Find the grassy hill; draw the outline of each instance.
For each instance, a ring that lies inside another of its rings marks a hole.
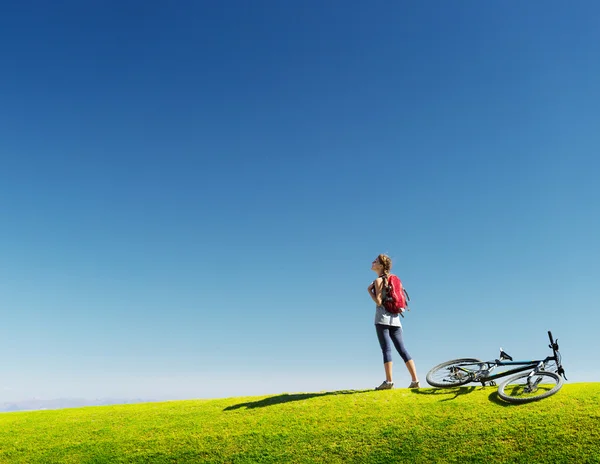
[[[444,390],[434,389],[377,391],[344,391],[157,403],[0,414],[0,463],[194,463],[370,463],[495,462],[600,463],[600,383],[567,384],[556,395],[538,402],[521,405],[508,405],[497,398],[494,387],[466,387]]]

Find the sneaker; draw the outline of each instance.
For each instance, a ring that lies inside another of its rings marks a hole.
[[[408,388],[411,389],[413,389],[420,388],[420,384],[419,381],[412,381]]]
[[[395,383],[391,382],[384,381],[382,384],[375,388],[375,390],[383,390],[392,389]]]

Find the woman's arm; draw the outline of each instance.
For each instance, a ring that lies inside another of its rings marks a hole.
[[[382,304],[382,300],[381,293],[382,295],[383,278],[377,278],[374,282],[369,285],[368,290],[369,294],[374,302],[379,306]]]
[[[374,291],[375,283],[376,282],[372,282],[369,286],[368,289],[368,293],[375,303],[376,302],[375,289]]]

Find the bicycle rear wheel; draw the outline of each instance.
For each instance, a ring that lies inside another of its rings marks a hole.
[[[562,377],[552,372],[546,371],[540,371],[533,373],[529,372],[525,372],[511,377],[499,386],[498,391],[499,397],[508,402],[515,403],[524,403],[539,400],[550,396],[556,393],[562,387],[563,383]]]
[[[485,363],[479,359],[473,358],[462,358],[445,362],[434,367],[427,373],[426,378],[427,382],[432,386],[442,388],[446,388],[464,385],[474,380],[475,374],[481,371]]]

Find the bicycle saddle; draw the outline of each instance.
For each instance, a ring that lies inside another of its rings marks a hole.
[[[500,360],[506,360],[513,361],[513,359],[508,353],[504,352],[502,348],[500,348]]]

